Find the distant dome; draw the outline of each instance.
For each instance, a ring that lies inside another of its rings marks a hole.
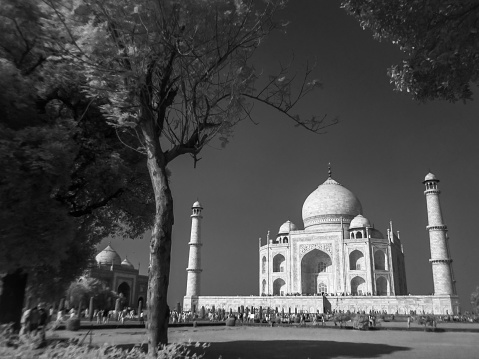
[[[337,222],[338,218],[344,218],[349,220],[362,213],[362,207],[357,197],[349,190],[331,178],[329,177],[325,182],[309,195],[303,205],[302,211],[302,215],[305,228],[316,224]]]
[[[112,245],[109,245],[95,257],[97,263],[102,264],[109,264],[120,265],[121,263],[121,259],[117,252],[110,246]]]
[[[370,229],[370,234],[372,238],[384,239],[384,235],[378,230],[374,228]]]
[[[134,267],[132,263],[126,258],[121,262],[122,267],[123,266],[128,267],[134,269]]]
[[[202,208],[202,207],[199,201],[197,201],[193,204],[192,208]]]
[[[349,229],[356,228],[372,227],[368,219],[361,215],[358,215],[351,221]]]
[[[438,181],[437,177],[435,175],[430,172],[426,175],[424,182],[425,181],[432,181],[430,180]]]
[[[278,234],[287,234],[291,232],[289,231],[293,231],[297,230],[297,226],[295,224],[288,220],[279,228]]]

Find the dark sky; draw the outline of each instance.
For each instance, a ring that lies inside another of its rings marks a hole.
[[[264,42],[255,59],[255,67],[267,74],[278,68],[278,61],[287,62],[294,52],[296,68],[301,69],[307,59],[316,58],[318,63],[315,75],[325,86],[300,103],[299,110],[303,115],[316,114],[339,118],[340,122],[321,136],[296,127],[280,113],[255,105],[255,124],[248,122],[241,123],[225,150],[215,143],[205,149],[195,170],[190,157],[179,158],[170,166],[175,215],[169,297],[170,307],[183,299],[185,292],[191,207],[198,197],[203,206],[202,251],[202,295],[259,295],[258,238],[262,237],[264,245],[268,229],[274,237],[281,225],[288,219],[303,229],[301,210],[306,197],[327,179],[328,161],[332,164],[333,178],[357,195],[362,204],[365,215],[384,235],[390,219],[395,231],[399,230],[405,253],[408,289],[411,294],[428,294],[433,292],[426,210],[423,179],[430,169],[440,180],[442,210],[449,232],[454,271],[463,310],[470,310],[469,295],[479,284],[477,269],[479,250],[476,225],[479,217],[478,164],[479,143],[477,139],[479,107],[477,101],[453,104],[438,101],[422,104],[414,102],[406,95],[394,92],[386,73],[389,66],[400,62],[401,54],[397,47],[373,40],[371,31],[361,29],[357,21],[339,8],[339,0],[293,0],[282,16],[291,21],[286,34],[276,34]],[[112,239],[112,245],[123,259],[126,254],[136,268],[141,261],[141,273],[146,274],[148,263],[148,232],[143,240]],[[102,249],[109,243],[107,238],[98,248]]]

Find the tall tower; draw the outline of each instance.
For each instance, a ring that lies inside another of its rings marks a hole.
[[[428,220],[428,226],[426,227],[429,233],[430,243],[431,259],[434,287],[434,295],[456,295],[455,282],[452,269],[452,260],[450,254],[448,241],[447,228],[443,221],[439,195],[438,183],[439,181],[434,174],[428,173],[423,182],[426,188],[425,192],[427,206]]]
[[[201,238],[201,221],[203,217],[201,215],[202,208],[200,203],[197,200],[192,207],[192,216],[191,214],[192,221],[191,232],[189,246],[190,246],[189,257],[187,272],[187,280],[186,297],[196,297],[200,295],[200,275],[202,271],[201,266],[201,245],[202,247]]]

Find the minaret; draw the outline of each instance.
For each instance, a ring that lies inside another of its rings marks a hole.
[[[200,295],[200,275],[202,271],[201,266],[201,245],[202,247],[201,238],[201,222],[202,218],[201,213],[202,208],[198,200],[193,205],[191,219],[192,217],[191,235],[189,244],[190,248],[189,255],[189,259],[187,271],[187,280],[186,297],[195,297]]]
[[[437,185],[439,181],[434,174],[428,173],[423,182],[426,188],[425,193],[427,205],[428,221],[427,229],[429,233],[430,243],[431,259],[434,287],[434,295],[456,295],[455,282],[453,278],[452,261],[450,254],[448,242],[447,227],[444,223],[443,220],[439,196],[440,192]]]

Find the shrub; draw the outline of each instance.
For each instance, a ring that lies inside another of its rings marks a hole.
[[[78,318],[71,318],[66,321],[66,329],[72,331],[78,331],[80,328],[80,319]]]
[[[0,358],[42,359],[49,359],[49,358],[62,359],[148,359],[148,355],[139,348],[141,347],[136,347],[128,351],[113,347],[104,346],[97,348],[92,348],[86,345],[77,345],[73,343],[55,346],[50,346],[39,352],[32,343],[31,338],[25,336],[17,337],[9,327],[0,327]],[[204,349],[208,347],[208,344],[192,343],[190,345],[174,344],[170,344],[162,347],[158,352],[157,359],[200,359],[204,357],[204,354],[194,354],[192,348]]]

